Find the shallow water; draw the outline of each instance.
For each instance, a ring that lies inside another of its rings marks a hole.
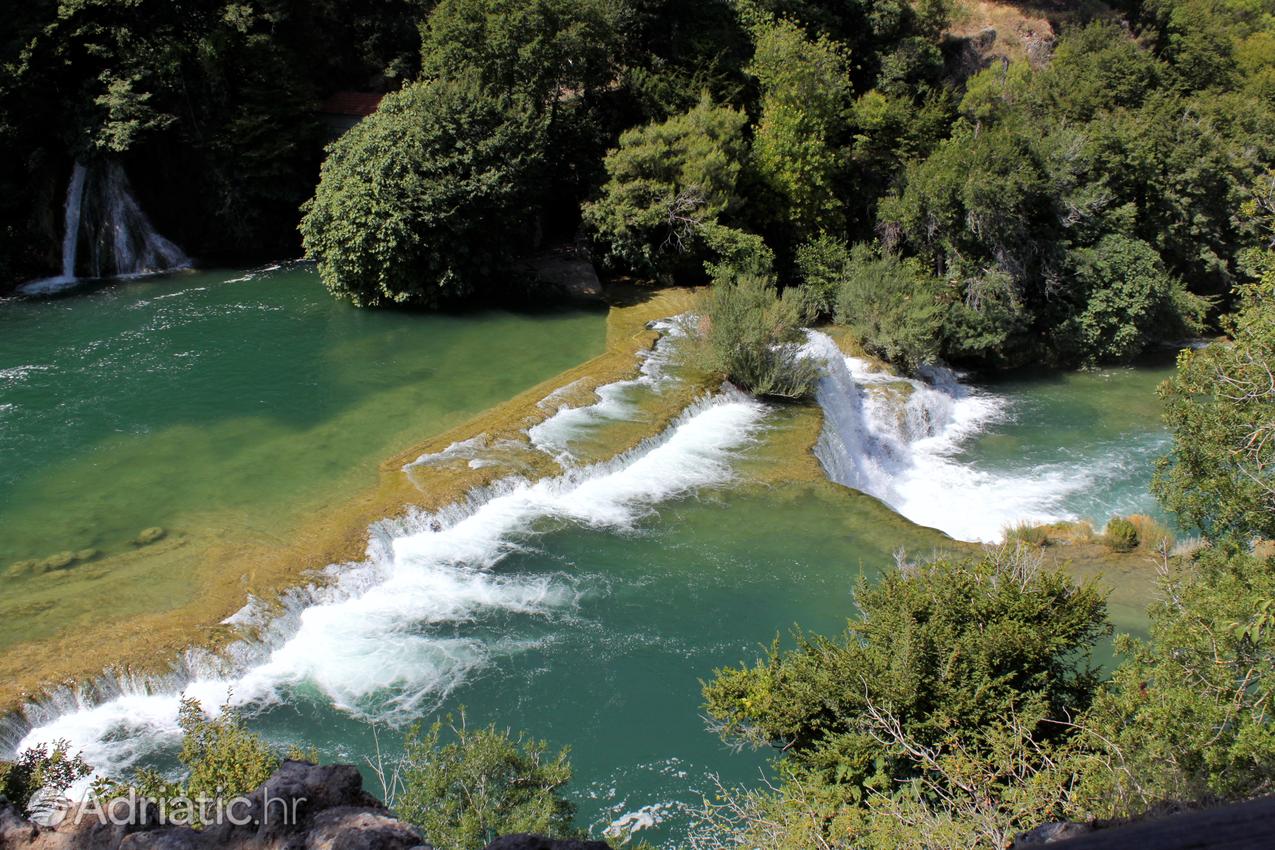
[[[261,639],[234,648],[229,663],[194,665],[191,681],[126,684],[104,705],[60,701],[35,712],[27,743],[67,736],[98,766],[120,772],[139,765],[172,766],[178,691],[184,686],[212,708],[232,690],[256,729],[280,744],[314,745],[325,759],[360,762],[374,751],[373,730],[392,754],[405,724],[465,706],[470,723],[496,722],[572,748],[581,820],[597,833],[615,823],[652,823],[640,836],[673,847],[715,773],[728,784],[757,782],[768,754],[731,752],[703,727],[699,683],[717,667],[755,658],[762,644],[795,625],[835,633],[852,614],[853,585],[893,562],[896,548],[918,556],[958,544],[897,515],[940,510],[933,526],[958,531],[974,526],[942,505],[983,494],[1008,516],[1046,511],[1097,518],[1113,506],[1147,510],[1148,447],[1163,444],[1153,391],[1163,372],[1139,370],[999,382],[950,392],[979,400],[986,417],[937,416],[952,404],[930,397],[925,416],[887,443],[860,448],[908,489],[869,496],[818,479],[818,466],[791,453],[803,412],[758,404],[728,391],[694,405],[660,435],[610,461],[604,444],[662,390],[664,375],[653,367],[589,405],[546,399],[547,426],[532,430],[532,445],[563,461],[566,473],[538,482],[510,479],[455,508],[378,525],[363,563],[334,567],[330,584],[290,596],[283,616],[267,619]],[[127,516],[111,525],[119,538],[152,523],[193,530],[209,508],[252,518],[221,533],[251,533],[257,524],[284,527],[292,515],[340,498],[391,452],[587,357],[602,343],[598,315],[435,317],[355,313],[328,301],[307,269],[252,280],[176,278],[173,301],[197,295],[188,310],[152,312],[153,290],[106,290],[81,299],[21,305],[33,340],[80,334],[99,343],[70,343],[62,379],[82,393],[108,393],[113,418],[85,412],[65,420],[54,382],[37,381],[47,409],[24,438],[50,459],[2,486],[36,495],[5,523],[0,546],[20,551],[45,528],[69,533],[53,483],[63,478],[95,493],[104,510],[79,514],[109,527],[116,499]],[[502,449],[477,443],[453,447],[457,460],[498,464]],[[883,435],[900,421],[896,410],[869,407],[867,418]],[[153,494],[190,452],[189,480],[179,474],[173,497]],[[176,339],[196,354],[185,371],[173,366]],[[1113,612],[1119,627],[1140,626],[1136,606]],[[118,374],[122,389],[98,390],[93,374]],[[95,459],[117,453],[130,460],[97,473]],[[227,401],[208,387],[253,387]],[[3,443],[4,457],[23,458],[23,443]],[[1031,500],[1014,484],[1034,481]],[[169,394],[183,403],[155,408]],[[1081,471],[1087,487],[1069,487]],[[1046,475],[1061,463],[1071,474]]]
[[[159,525],[186,546],[160,548],[144,570],[158,585],[140,585],[139,610],[175,603],[191,589],[181,578],[202,545],[250,540],[268,543],[286,538],[289,527],[375,483],[379,461],[602,351],[606,324],[600,310],[528,314],[489,312],[452,316],[360,311],[329,297],[308,265],[253,273],[195,273],[120,283],[52,299],[12,299],[0,304],[0,612],[0,647],[51,633],[85,611],[45,610],[32,617],[4,607],[25,586],[47,578],[2,578],[10,563],[95,547],[103,555],[129,553],[140,530]]]

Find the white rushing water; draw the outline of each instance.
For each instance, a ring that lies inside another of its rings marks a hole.
[[[155,231],[148,217],[137,202],[126,174],[119,162],[109,161],[99,166],[89,166],[77,161],[73,167],[64,208],[64,225],[61,274],[27,283],[18,288],[28,294],[50,293],[75,285],[80,279],[77,274],[82,265],[91,279],[109,276],[131,277],[190,267],[191,261],[178,246]]]
[[[642,353],[638,376],[633,379],[611,383],[596,389],[598,400],[592,404],[580,406],[558,405],[550,417],[526,430],[532,446],[552,456],[566,467],[577,461],[570,447],[572,442],[593,427],[607,423],[633,419],[638,413],[635,397],[637,391],[659,391],[664,384],[672,379],[668,372],[678,338],[684,334],[684,324],[689,318],[682,316],[654,323],[650,326],[661,333],[653,348]],[[545,401],[551,409],[556,401],[551,397]]]
[[[665,433],[609,461],[534,482],[510,477],[441,511],[375,527],[365,562],[330,568],[331,582],[294,594],[285,601],[286,613],[264,615],[251,606],[232,619],[241,624],[265,617],[259,638],[234,647],[227,662],[191,655],[182,670],[165,680],[119,680],[98,686],[97,699],[66,691],[27,711],[32,727],[15,746],[19,749],[64,738],[102,773],[119,775],[179,737],[177,714],[182,693],[200,699],[207,710],[223,704],[231,693],[234,704],[272,705],[297,687],[316,691],[332,704],[355,715],[391,721],[411,719],[436,706],[448,692],[500,654],[520,651],[514,642],[460,636],[454,626],[497,614],[550,617],[569,614],[580,592],[569,576],[504,576],[494,569],[505,555],[527,544],[548,521],[614,529],[630,528],[660,502],[732,479],[732,459],[761,427],[766,407],[730,388],[689,408]]]
[[[876,370],[866,361],[844,355],[830,336],[810,331],[805,351],[825,365],[816,397],[826,416],[815,452],[831,480],[876,496],[915,523],[939,529],[957,539],[988,542],[1001,539],[1006,528],[1020,521],[1039,523],[1076,518],[1066,506],[1067,498],[1091,485],[1097,471],[1088,464],[1060,465],[1012,473],[981,470],[956,458],[961,448],[970,438],[1007,416],[1008,399],[962,385],[955,374],[945,369],[928,369],[921,380],[903,378]]]

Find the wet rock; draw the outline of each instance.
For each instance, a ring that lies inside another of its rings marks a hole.
[[[139,546],[145,546],[157,542],[166,536],[166,530],[161,527],[149,527],[140,532],[133,542]]]
[[[1077,822],[1053,822],[1042,825],[1024,833],[1019,834],[1014,840],[1011,848],[1033,847],[1063,841],[1092,832],[1095,828],[1093,824]]]
[[[76,561],[81,562],[87,562],[95,559],[99,555],[99,550],[92,548],[85,548],[74,552]]]

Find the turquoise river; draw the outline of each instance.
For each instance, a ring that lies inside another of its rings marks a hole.
[[[367,517],[353,551],[334,562],[245,571],[245,557],[285,562],[339,517],[360,516],[350,501],[376,487],[387,460],[605,351],[609,319],[601,307],[534,313],[482,312],[443,316],[356,310],[330,299],[307,265],[242,273],[189,273],[0,303],[0,661],[26,676],[48,651],[108,654],[110,644],[80,645],[79,632],[197,608],[207,592],[234,598],[218,649],[174,656],[170,675],[105,674],[94,686],[35,697],[0,730],[0,756],[38,741],[68,738],[103,772],[175,764],[177,699],[184,691],[211,708],[231,699],[272,742],[315,746],[324,759],[364,763],[378,740],[391,755],[406,726],[464,706],[470,723],[496,722],[571,748],[580,817],[594,833],[629,833],[672,848],[712,783],[757,784],[767,772],[769,753],[733,752],[704,727],[699,686],[717,667],[745,660],[793,625],[836,632],[853,612],[852,587],[892,562],[899,547],[920,555],[995,540],[1016,520],[1090,519],[1098,528],[1113,514],[1156,513],[1148,490],[1154,459],[1167,446],[1154,392],[1168,364],[1057,375],[1017,375],[981,385],[943,371],[909,383],[839,353],[829,336],[812,332],[808,349],[827,360],[817,406],[773,408],[724,388],[653,424],[641,440],[618,438],[686,381],[668,355],[667,336],[643,357],[641,371],[594,394],[548,396],[516,447],[475,435],[409,464],[410,469],[498,470],[490,485],[449,506]],[[1108,583],[1116,626],[1137,631],[1152,590],[1153,567],[1131,557],[1106,569],[1076,566]],[[530,476],[519,452],[554,458],[554,475]],[[152,526],[164,531],[152,544],[137,539]],[[179,634],[185,620],[154,620]]]

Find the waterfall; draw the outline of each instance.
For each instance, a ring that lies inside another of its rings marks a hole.
[[[502,574],[496,567],[510,554],[562,522],[588,528],[623,530],[638,524],[659,503],[733,480],[733,460],[764,426],[766,407],[730,388],[691,405],[664,432],[611,459],[533,482],[516,476],[502,479],[441,510],[382,522],[373,527],[365,562],[330,566],[325,583],[287,593],[280,611],[251,604],[226,623],[261,623],[251,637],[228,648],[223,665],[192,654],[172,676],[147,681],[113,677],[86,691],[64,690],[26,708],[26,721],[0,730],[0,755],[63,738],[106,775],[121,775],[180,739],[178,713],[183,693],[196,698],[213,710],[232,696],[236,705],[264,708],[285,700],[298,689],[315,694],[342,711],[373,720],[402,723],[434,710],[448,693],[500,656],[524,651],[525,643],[465,631],[461,626],[494,617],[570,617],[582,592],[570,576]]]
[[[30,282],[20,287],[21,291],[34,294],[51,292],[72,286],[81,281],[76,272],[82,268],[88,271],[88,278],[132,277],[190,267],[191,261],[178,246],[158,233],[134,197],[125,171],[118,162],[108,161],[99,165],[87,165],[76,161],[68,187],[65,207],[61,273],[57,276]],[[87,257],[82,256],[81,244],[87,246]]]
[[[75,280],[75,272],[83,194],[87,171],[85,166],[77,161],[74,166],[66,198],[64,214],[64,232],[62,252],[62,264],[60,278],[66,281]]]
[[[824,366],[815,394],[826,418],[814,452],[831,480],[877,497],[913,522],[940,529],[955,538],[973,541],[1001,540],[1005,528],[1019,521],[1048,522],[1074,517],[1064,506],[1065,498],[1090,485],[1091,472],[1067,467],[1038,468],[1027,473],[981,470],[959,459],[960,449],[968,440],[1008,414],[1008,399],[965,386],[951,370],[934,367],[924,369],[920,380],[901,377],[879,370],[865,360],[845,356],[830,337],[809,331],[805,352]]]

